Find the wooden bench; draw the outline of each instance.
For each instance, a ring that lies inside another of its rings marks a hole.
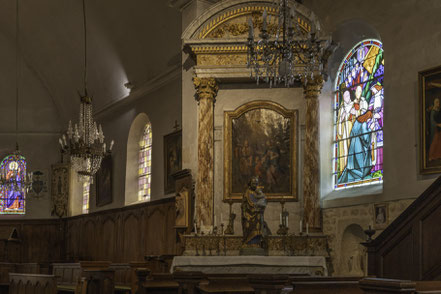
[[[78,282],[81,275],[81,268],[80,263],[53,263],[52,266],[53,275],[57,277],[57,287],[60,293],[74,293]]]
[[[359,287],[359,281],[363,277],[295,277],[291,279],[291,283],[293,287],[294,293],[305,294],[331,294],[335,293],[342,294],[360,294],[364,293]]]
[[[144,287],[147,293],[158,294],[173,294],[178,293],[179,288],[179,284],[173,280],[173,276],[168,273],[152,273],[148,279],[143,283]]]
[[[207,274],[206,277],[207,282],[202,281],[199,285],[198,288],[201,293],[227,293],[244,294],[248,294],[255,293],[253,288],[250,285],[248,279],[246,275],[234,274]]]
[[[24,294],[22,293],[30,294],[57,294],[56,277],[53,275],[26,274],[14,273],[9,273],[9,294]]]

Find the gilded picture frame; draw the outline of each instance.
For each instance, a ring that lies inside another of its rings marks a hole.
[[[297,168],[298,140],[297,136],[298,122],[298,110],[289,110],[277,103],[269,101],[253,101],[243,105],[232,111],[224,111],[224,200],[240,201],[250,179],[256,175],[259,179],[260,185],[269,201],[294,201],[298,201],[297,186]]]
[[[190,211],[191,207],[190,202],[191,192],[187,187],[183,186],[182,186],[178,193],[176,195],[175,201],[176,209],[175,228],[187,228],[190,224]]]
[[[420,152],[421,156],[420,172],[423,174],[441,173],[441,111],[440,107],[441,95],[441,66],[418,72],[419,88],[419,93],[421,117],[421,148]]]
[[[373,205],[373,228],[377,230],[382,230],[386,228],[389,224],[389,210],[388,203],[378,203]]]

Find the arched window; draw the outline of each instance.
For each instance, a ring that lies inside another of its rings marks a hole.
[[[384,70],[383,47],[381,41],[371,39],[360,42],[350,50],[342,62],[337,73],[335,88],[334,113],[334,162],[333,167],[334,189],[339,189],[383,182],[383,116],[384,94],[383,80]]]
[[[82,213],[85,214],[89,213],[89,209],[90,193],[90,181],[87,181],[83,182],[83,198],[82,209]]]
[[[138,182],[139,183],[138,198],[139,201],[146,201],[150,200],[151,192],[151,172],[152,138],[152,132],[151,125],[149,122],[145,127],[139,144],[140,148],[139,155],[139,166],[138,173],[139,177]]]
[[[15,189],[7,184],[0,187],[0,214],[25,214],[25,199],[26,197],[25,192]],[[26,159],[22,155],[16,154],[12,154],[5,157],[0,164],[0,171],[6,180],[16,177],[18,184],[23,183],[24,178],[26,174]]]

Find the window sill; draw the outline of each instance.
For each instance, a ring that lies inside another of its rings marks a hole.
[[[335,190],[324,196],[321,200],[322,204],[322,208],[330,208],[357,205],[375,202],[379,202],[378,196],[383,193],[383,183],[378,183],[380,184],[375,184],[366,186],[350,188],[347,189]]]

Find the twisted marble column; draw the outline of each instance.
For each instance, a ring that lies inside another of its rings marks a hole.
[[[304,207],[303,224],[304,226],[308,226],[311,231],[321,231],[320,202],[320,180],[319,157],[319,102],[318,97],[321,91],[323,84],[323,78],[319,76],[307,80],[306,84],[304,87],[304,93],[306,101],[305,144],[304,151],[303,176],[303,203]]]
[[[193,81],[196,91],[196,99],[199,105],[198,110],[198,172],[196,182],[196,219],[198,227],[203,231],[209,231],[213,223],[213,199],[214,195],[213,191],[214,179],[213,177],[214,163],[214,103],[218,90],[218,86],[214,78],[200,78],[194,77]]]

